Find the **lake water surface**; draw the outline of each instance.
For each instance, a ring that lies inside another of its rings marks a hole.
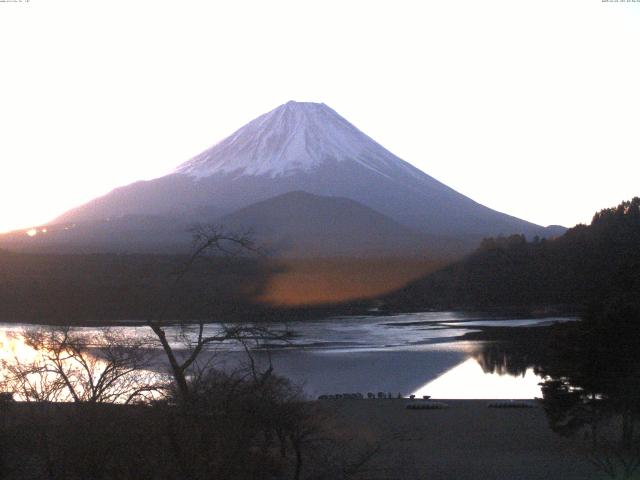
[[[272,364],[276,373],[286,376],[301,385],[307,395],[312,398],[322,394],[382,392],[405,396],[412,394],[442,399],[528,399],[542,396],[538,384],[542,380],[530,369],[520,376],[486,372],[482,366],[482,342],[472,342],[461,339],[464,334],[484,326],[505,326],[514,328],[572,320],[574,318],[501,319],[450,312],[429,312],[381,316],[357,316],[335,317],[320,320],[289,323],[284,327],[292,333],[290,341],[285,344],[275,345],[253,352],[260,365]],[[0,327],[0,354],[3,359],[27,359],[33,354],[12,335],[28,326],[3,323]],[[222,368],[237,364],[244,355],[235,345],[227,344],[208,351]],[[145,327],[124,327],[130,335],[147,335],[149,330]],[[220,329],[220,324],[207,324],[207,334]]]
[[[478,330],[480,326],[495,326],[514,327],[550,324],[557,321],[575,320],[567,317],[527,319],[500,319],[450,312],[430,312],[383,316],[338,317],[290,326],[297,334],[290,347],[271,350],[268,354],[276,370],[302,384],[309,395],[361,392],[383,392],[406,395],[415,394],[419,398],[424,395],[442,399],[528,399],[542,396],[538,383],[543,380],[530,369],[520,376],[485,372],[482,367],[482,342],[465,341],[461,338],[465,333]]]

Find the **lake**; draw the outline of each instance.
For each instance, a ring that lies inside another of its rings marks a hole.
[[[488,368],[483,369],[482,342],[464,341],[461,336],[482,326],[502,326],[515,328],[526,326],[548,324],[576,319],[567,317],[520,319],[490,317],[450,312],[427,312],[382,316],[378,315],[334,317],[315,321],[291,322],[283,326],[292,334],[287,344],[274,345],[253,352],[260,366],[272,364],[276,373],[286,376],[301,386],[308,397],[315,398],[322,394],[382,392],[407,396],[414,393],[419,398],[425,395],[441,399],[528,399],[542,396],[538,384],[542,380],[530,369],[518,376],[488,372]],[[3,360],[28,359],[34,354],[12,335],[29,326],[10,324],[0,324],[0,351]],[[245,354],[234,344],[224,344],[208,350],[208,354],[220,368],[232,368],[245,359]],[[149,330],[145,327],[122,327],[131,335],[146,335]],[[220,324],[213,323],[206,326],[208,335],[220,329]]]

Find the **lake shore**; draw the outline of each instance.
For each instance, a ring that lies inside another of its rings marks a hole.
[[[426,410],[410,410],[405,407],[413,401],[404,399],[387,400],[328,400],[319,402],[342,428],[366,437],[381,447],[367,466],[365,478],[378,479],[484,479],[573,479],[600,478],[585,454],[579,451],[575,441],[558,436],[549,429],[544,410],[533,400],[534,408],[489,408],[490,400],[442,400],[449,408]]]

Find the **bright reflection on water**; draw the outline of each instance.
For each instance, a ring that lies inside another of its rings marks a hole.
[[[22,327],[7,326],[0,328],[0,365],[9,364],[8,365],[37,363],[42,361],[43,357],[43,353],[38,351],[26,344],[20,334]],[[42,391],[46,383],[54,381],[55,377],[51,374],[44,373],[40,375],[28,375],[25,377],[35,390]],[[4,368],[0,368],[0,382],[7,382],[7,372]],[[14,395],[15,400],[26,400],[20,392],[15,390]],[[54,400],[68,401],[71,397],[62,395]]]
[[[2,327],[0,330],[0,362],[5,361],[10,362],[19,361],[24,363],[34,361],[40,356],[37,351],[25,344],[20,336],[15,334],[21,329],[14,327]]]
[[[76,337],[76,341],[86,338],[99,343],[85,343],[85,347],[79,352],[61,344],[62,338],[70,338],[58,331],[54,342],[54,334],[49,335],[49,327],[44,327],[45,339],[38,343],[41,347],[34,348],[25,338],[26,332],[39,327],[27,326],[0,326],[0,386],[13,394],[16,400],[63,401],[73,401],[74,396],[87,401],[93,395],[101,395],[99,387],[108,381],[108,393],[99,398],[120,403],[124,402],[138,387],[155,386],[160,378],[152,369],[152,363],[136,364],[134,358],[143,359],[134,350],[125,348],[116,356],[104,357],[100,355],[104,337],[96,336]],[[158,391],[144,390],[146,399],[159,397]],[[125,337],[138,336],[140,329],[128,329]],[[41,345],[58,345],[57,355]],[[76,330],[86,334],[96,333],[95,329],[84,328]],[[124,345],[125,340],[111,345]],[[139,366],[129,370],[134,364]]]
[[[528,369],[524,376],[519,376],[492,374],[485,373],[479,363],[473,358],[469,358],[437,378],[429,382],[412,393],[418,398],[429,394],[432,398],[443,399],[530,399],[543,396],[539,384],[543,379],[533,373],[533,369]]]
[[[276,373],[286,376],[302,386],[309,397],[337,393],[379,391],[404,394],[430,395],[434,398],[480,398],[503,399],[532,398],[540,395],[539,379],[529,370],[522,376],[512,376],[499,369],[494,373],[486,373],[476,359],[482,350],[483,343],[462,341],[461,336],[481,326],[497,325],[515,327],[570,320],[565,318],[551,319],[496,319],[449,312],[427,312],[387,316],[364,316],[336,317],[313,321],[293,322],[277,327],[293,333],[287,344],[270,345],[268,349],[256,350],[255,355],[258,363],[264,366],[272,363]],[[31,362],[37,353],[22,342],[19,336],[12,337],[11,333],[20,333],[25,326],[5,324],[0,326],[0,360]],[[236,345],[227,343],[210,348],[204,355],[216,358],[215,364],[223,368],[233,368],[244,360],[244,352]],[[182,345],[182,333],[188,337],[194,333],[175,328],[167,332],[175,347]],[[151,334],[147,327],[122,327],[128,335],[139,337]],[[220,333],[222,326],[213,322],[205,327],[205,335]],[[161,363],[157,369],[167,370]],[[158,359],[164,358],[159,349]]]

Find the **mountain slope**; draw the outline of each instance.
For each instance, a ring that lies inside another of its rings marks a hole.
[[[271,111],[262,115],[216,145],[178,167],[175,172],[203,178],[222,173],[230,173],[237,177],[245,175],[257,176],[266,175],[272,177],[296,175],[296,173],[312,171],[330,159],[338,163],[351,162],[391,179],[401,173],[421,177],[421,172],[392,154],[369,137],[364,134],[326,105],[306,102],[289,102]]]
[[[344,197],[355,200],[388,216],[408,227],[439,235],[472,235],[476,237],[501,234],[520,233],[531,235],[540,233],[540,226],[492,210],[479,204],[441,183],[389,152],[324,104],[289,102],[257,118],[211,148],[181,165],[170,175],[146,182],[139,182],[115,190],[106,196],[95,200],[58,218],[57,222],[82,221],[129,214],[186,215],[190,218],[223,215],[256,202],[288,192],[299,190],[319,195]]]
[[[439,254],[446,248],[452,251],[452,240],[434,237],[416,232],[369,208],[349,199],[337,197],[324,197],[300,191],[287,193],[249,206],[221,218],[220,222],[228,228],[241,231],[248,229],[255,233],[257,240],[274,253],[291,257],[320,256],[341,256],[360,257],[383,256],[408,256],[417,257]]]
[[[192,242],[192,236],[189,231],[193,224],[178,217],[151,215],[125,215],[118,217],[112,217],[89,222],[58,223],[27,230],[20,230],[0,235],[0,249],[19,252],[58,253],[62,254],[73,253],[163,253],[167,254],[187,252]]]
[[[127,243],[129,252],[146,249],[144,238],[157,238],[155,250],[161,249],[160,240],[170,245],[185,235],[173,235],[178,225],[217,222],[239,209],[291,192],[300,191],[319,196],[350,199],[389,218],[401,226],[422,234],[456,239],[470,251],[483,237],[519,233],[529,236],[547,236],[548,232],[539,226],[485,207],[450,188],[392,154],[324,104],[289,102],[257,118],[214,146],[179,166],[171,174],[152,180],[133,183],[71,210],[54,220],[51,224],[83,226],[85,231],[100,231],[100,239],[93,244],[105,245]],[[142,222],[137,233],[129,220],[125,221],[130,241],[123,237],[121,228],[108,229],[127,219],[154,217],[157,228],[147,229]],[[59,231],[56,242],[66,244],[78,243],[87,235],[78,235],[80,228]],[[53,240],[51,235],[37,240],[44,244]],[[168,222],[164,233],[160,224],[163,218]],[[282,219],[273,218],[275,230]],[[336,229],[335,236],[343,234]]]

